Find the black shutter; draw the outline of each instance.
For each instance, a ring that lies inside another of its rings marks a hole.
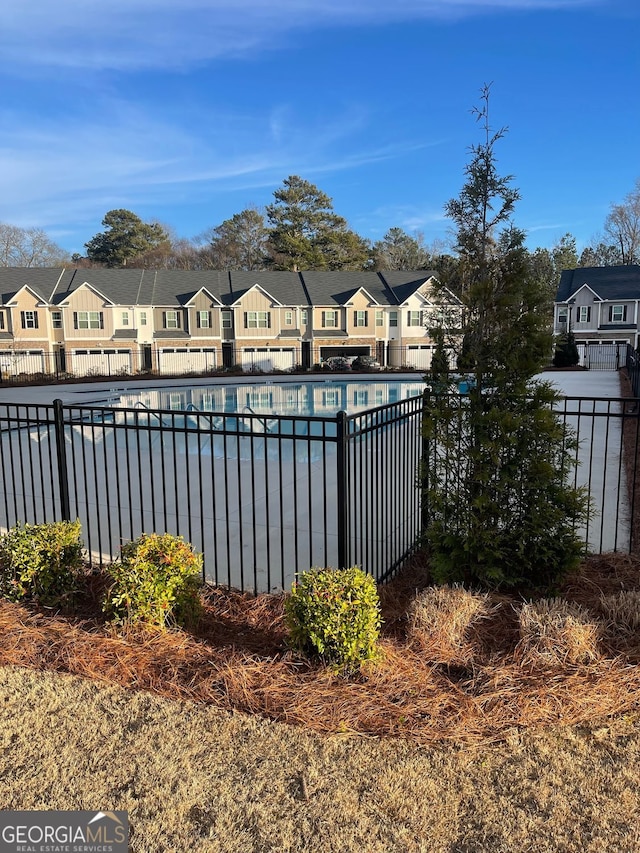
[[[99,325],[100,329],[104,329],[104,316],[103,312],[99,312]]]
[[[625,305],[623,309],[623,322],[626,322],[627,318],[627,306]]]
[[[270,311],[265,313],[267,313],[267,328],[271,328],[271,313]]]
[[[587,322],[590,322],[591,318],[591,306],[589,306],[587,310]]]
[[[609,322],[612,322],[613,318],[613,306],[609,306],[608,313],[609,311],[609,318],[608,316]]]
[[[322,327],[325,328],[326,326],[326,312],[324,311],[322,311]]]
[[[163,328],[166,329],[167,327],[167,315],[166,311],[163,311],[162,314],[162,318]]]
[[[367,326],[369,325],[368,320],[368,314],[369,314],[368,310],[364,312],[365,314],[365,321],[364,325]]]
[[[39,327],[38,322],[38,312],[36,311],[33,312],[34,320],[34,328],[38,329],[37,328]]]
[[[247,329],[248,327],[248,312],[244,312],[244,328]]]
[[[23,311],[20,312],[21,316],[21,326],[24,330],[26,327],[26,321],[25,312]]]
[[[213,328],[212,327],[212,313],[210,310],[208,313],[208,321],[209,329]]]
[[[74,329],[78,330],[78,312],[73,311],[73,325]]]
[[[201,328],[201,323],[200,312],[198,311],[196,312],[197,328]]]

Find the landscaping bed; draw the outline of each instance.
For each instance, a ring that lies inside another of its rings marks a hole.
[[[640,558],[613,554],[588,558],[559,591],[564,601],[578,607],[587,618],[578,642],[590,643],[588,653],[573,655],[562,646],[550,649],[522,635],[522,594],[490,594],[486,601],[486,611],[461,634],[445,616],[431,631],[417,630],[408,617],[417,594],[429,586],[429,577],[420,558],[380,590],[383,624],[379,662],[364,665],[359,676],[344,677],[288,648],[282,596],[258,596],[211,588],[202,590],[203,615],[193,631],[117,628],[105,621],[99,606],[105,581],[100,575],[89,575],[72,615],[9,601],[0,603],[0,664],[70,673],[133,689],[248,713],[322,732],[349,732],[371,736],[410,738],[415,744],[448,741],[479,743],[503,740],[515,729],[545,725],[582,723],[637,708],[640,700],[640,631],[615,623],[603,607],[603,598],[640,589]]]

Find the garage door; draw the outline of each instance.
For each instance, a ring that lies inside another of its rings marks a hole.
[[[71,372],[77,376],[93,376],[130,375],[132,371],[132,358],[130,349],[102,348],[90,349],[72,349],[72,357]]]
[[[0,369],[2,373],[8,376],[13,376],[21,374],[38,374],[44,372],[44,350],[0,350]]]
[[[159,372],[164,374],[181,375],[191,373],[201,373],[216,369],[216,348],[177,347],[179,348],[161,348],[158,352],[158,366]]]
[[[320,346],[320,355],[322,362],[333,357],[340,357],[353,359],[358,356],[365,355],[367,356],[372,355],[370,346]]]
[[[245,348],[241,350],[241,361],[242,367],[245,372],[249,372],[253,370],[269,371],[276,370],[289,370],[293,368],[295,364],[295,352],[294,348],[288,348],[267,347],[263,348]]]

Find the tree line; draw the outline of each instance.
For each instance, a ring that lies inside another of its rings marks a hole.
[[[274,201],[263,209],[248,207],[192,239],[179,238],[160,222],[146,222],[130,210],[118,209],[108,211],[101,223],[105,228],[85,244],[86,254],[69,255],[41,230],[0,223],[0,266],[49,267],[71,262],[79,266],[129,267],[155,269],[297,270],[435,270],[443,281],[457,293],[462,289],[464,274],[459,246],[448,252],[443,244],[426,245],[422,233],[410,234],[401,227],[391,227],[379,241],[370,241],[349,227],[346,219],[336,213],[331,198],[312,183],[294,175],[288,177],[273,194]],[[603,233],[579,254],[574,236],[567,232],[551,249],[539,248],[528,252],[529,261],[536,276],[554,291],[562,269],[640,263],[640,182],[639,178],[634,188],[621,203],[613,205],[605,221]],[[455,211],[446,210],[450,219]]]

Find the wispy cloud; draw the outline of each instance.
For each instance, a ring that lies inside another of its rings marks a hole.
[[[171,205],[186,199],[196,203],[221,192],[277,187],[288,174],[298,173],[310,178],[397,157],[416,146],[400,143],[375,147],[362,142],[360,132],[366,127],[367,115],[356,108],[333,109],[331,116],[319,115],[315,121],[303,120],[291,109],[283,105],[261,115],[208,115],[193,123],[188,116],[172,114],[161,121],[139,105],[116,101],[100,103],[99,119],[88,119],[86,115],[66,116],[63,134],[57,120],[0,113],[0,221],[65,231],[65,223],[95,223],[112,207]]]
[[[189,68],[216,58],[244,55],[253,52],[281,47],[291,33],[301,29],[387,23],[393,21],[454,18],[503,11],[573,9],[602,4],[605,0],[394,0],[278,0],[152,0],[111,0],[103,3],[75,0],[54,4],[49,0],[8,0],[0,6],[0,66],[13,70],[55,67],[60,68],[112,69]]]

